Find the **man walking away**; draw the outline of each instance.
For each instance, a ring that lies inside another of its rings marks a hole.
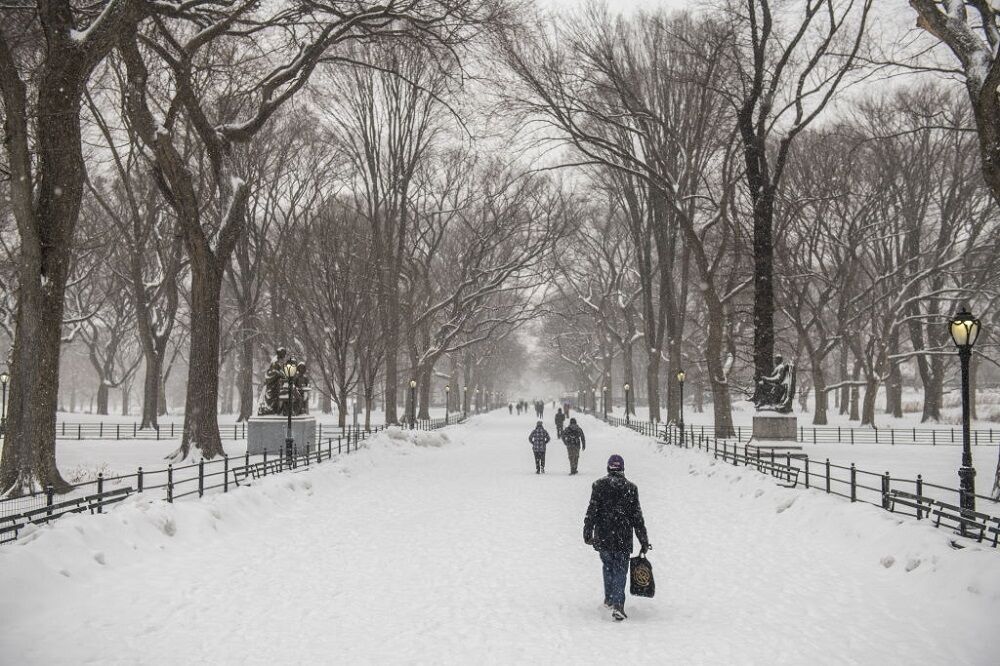
[[[578,426],[575,418],[571,418],[569,426],[563,431],[562,436],[563,441],[566,447],[570,465],[570,475],[576,475],[581,448],[585,450],[585,436],[581,428]]]
[[[528,439],[531,444],[534,455],[536,468],[536,474],[544,474],[545,470],[545,462],[546,446],[550,439],[550,435],[544,428],[542,421],[538,421],[536,427],[530,434]]]
[[[555,416],[555,422],[557,434],[557,438],[562,439],[563,428],[565,420],[565,415],[562,410],[563,409],[558,409]]]
[[[592,494],[584,522],[584,542],[598,551],[601,557],[605,592],[605,606],[611,608],[613,620],[620,621],[627,617],[624,612],[625,586],[633,543],[633,530],[640,541],[642,555],[651,548],[645,527],[636,485],[625,479],[623,458],[616,454],[609,458],[607,466],[607,476],[595,481],[592,487]]]
[[[513,403],[509,403],[508,406],[509,414],[512,415],[513,415]]]

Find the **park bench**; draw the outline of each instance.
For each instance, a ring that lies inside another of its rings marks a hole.
[[[805,458],[806,454],[802,453],[803,446],[793,445],[746,444],[746,455],[761,459],[768,458],[773,461],[780,456],[782,457],[787,456],[791,458],[800,459]]]
[[[760,472],[767,473],[785,483],[779,483],[782,487],[793,488],[797,487],[798,476],[800,470],[796,467],[774,462],[767,459],[754,457],[747,460]]]
[[[934,504],[934,500],[923,496],[899,490],[890,490],[887,496],[889,511],[894,512],[897,504],[908,507],[915,510],[917,518],[930,517],[932,508]]]
[[[0,518],[0,543],[5,543],[16,539],[20,530],[28,523],[21,514],[16,514]]]
[[[935,526],[940,528],[942,520],[946,521],[946,526],[951,526],[957,529],[965,528],[966,534],[970,533],[974,536],[978,534],[977,540],[981,543],[987,530],[987,522],[994,519],[989,515],[973,511],[963,511],[960,507],[934,500],[932,514],[936,517]]]
[[[992,547],[997,548],[1000,541],[1000,518],[994,517],[993,520],[997,525],[990,525],[986,530],[993,535],[992,542]]]
[[[70,499],[48,505],[28,511],[0,518],[0,543],[15,540],[20,532],[28,523],[43,524],[60,517],[72,513],[80,513],[89,510],[91,514],[102,512],[104,507],[121,501],[127,498],[134,490],[130,487],[125,487],[108,491]]]
[[[276,474],[284,471],[284,461],[281,457],[258,462],[231,469],[234,481],[238,487],[249,478],[258,479],[269,474]]]

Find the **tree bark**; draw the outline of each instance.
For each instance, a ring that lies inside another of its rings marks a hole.
[[[253,361],[254,351],[252,338],[244,332],[243,339],[239,347],[238,389],[239,395],[239,410],[237,418],[238,422],[246,421],[254,414],[254,390]]]
[[[814,359],[811,359],[811,371],[813,383],[814,395],[814,406],[813,425],[828,425],[828,395],[826,389],[826,385],[825,376],[822,363]]]
[[[96,413],[99,415],[108,415],[109,391],[108,387],[102,380],[98,384],[96,395],[96,404],[97,402]]]

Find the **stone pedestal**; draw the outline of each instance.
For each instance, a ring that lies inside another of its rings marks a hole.
[[[753,416],[753,440],[758,441],[798,441],[797,418],[793,415],[771,414],[764,415],[758,414]]]
[[[266,448],[269,455],[277,456],[284,450],[287,427],[287,416],[270,415],[250,417],[247,428],[247,450],[250,455],[261,455]],[[316,420],[313,416],[304,415],[292,417],[292,432],[295,450],[298,454],[314,450],[316,433]]]

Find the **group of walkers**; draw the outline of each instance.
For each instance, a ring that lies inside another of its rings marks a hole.
[[[577,423],[575,418],[569,418],[569,425],[564,428],[566,416],[560,407],[555,416],[556,434],[566,447],[570,469],[570,476],[578,473],[577,469],[581,450],[586,450],[586,440],[584,432]],[[547,446],[551,438],[543,423],[540,419],[528,437],[535,459],[536,474],[544,474]]]
[[[604,585],[604,605],[616,622],[628,618],[624,611],[625,587],[629,572],[634,534],[640,545],[639,557],[644,558],[646,552],[651,549],[638,496],[637,486],[625,477],[623,457],[616,454],[607,459],[607,475],[593,482],[591,498],[585,515],[583,534],[584,543],[594,548],[600,555]],[[556,436],[566,446],[571,475],[576,475],[581,451],[586,449],[586,436],[575,418],[568,418],[569,406],[557,410],[555,417]],[[528,437],[535,460],[536,474],[545,474],[546,449],[552,438],[539,419]],[[508,406],[511,413],[516,409],[519,415],[527,411],[527,402],[521,401]],[[544,402],[535,401],[536,414],[540,420],[544,410]]]
[[[520,400],[515,403],[509,403],[508,406],[509,413],[513,414],[515,410],[517,414],[527,413],[528,409],[528,402],[524,400]],[[543,419],[545,405],[543,401],[536,400],[532,403],[535,411],[536,418]]]

